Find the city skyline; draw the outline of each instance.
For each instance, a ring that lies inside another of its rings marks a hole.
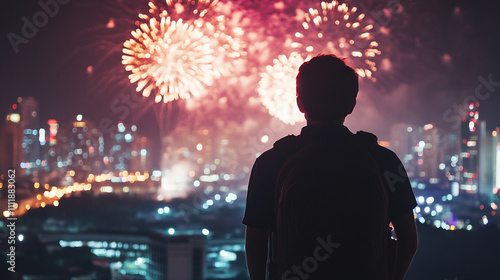
[[[347,125],[354,129],[372,131],[383,139],[389,139],[388,127],[398,121],[420,125],[433,122],[447,131],[456,130],[457,111],[471,98],[477,97],[476,88],[481,87],[478,92],[482,102],[479,109],[482,118],[486,120],[490,131],[500,125],[500,117],[495,105],[500,103],[499,86],[500,74],[492,59],[499,44],[493,39],[498,32],[493,17],[489,15],[497,4],[481,1],[474,3],[429,3],[419,4],[409,1],[399,1],[401,11],[384,18],[386,24],[378,35],[382,52],[377,62],[380,69],[375,73],[377,83],[362,81],[358,105],[353,114],[347,118]],[[2,60],[0,82],[2,86],[1,103],[14,104],[18,96],[35,96],[40,102],[42,117],[46,119],[69,119],[81,113],[96,123],[106,119],[134,122],[140,125],[147,136],[159,139],[155,116],[150,108],[152,100],[141,97],[132,86],[123,86],[126,80],[127,73],[107,73],[121,68],[119,54],[114,54],[111,59],[103,60],[105,53],[100,48],[95,52],[92,46],[104,36],[112,35],[114,30],[105,27],[111,20],[116,18],[116,28],[121,27],[116,14],[105,8],[112,3],[78,2],[74,1],[59,5],[57,14],[52,17],[25,43],[18,44],[16,53],[7,34],[22,34],[23,18],[30,19],[37,12],[44,10],[36,3],[24,7],[8,1],[1,4],[7,6],[1,11],[9,11],[2,29],[3,38],[0,53]],[[219,112],[213,118],[233,119],[235,112],[241,112],[244,117],[267,122],[271,117],[251,102],[258,97],[256,88],[242,94],[229,87],[223,93],[199,102],[201,106],[210,107],[206,113]],[[361,3],[373,18],[380,17],[387,5],[366,1]],[[212,105],[219,98],[235,99],[226,106]],[[116,29],[116,46],[120,46],[120,37],[125,39],[128,34]],[[289,130],[298,133],[298,126],[289,126]],[[86,17],[84,11],[95,11],[91,17]],[[6,108],[1,108],[0,113],[2,117],[6,115]],[[414,22],[421,19],[418,30]],[[432,26],[437,32],[426,31]],[[109,76],[112,83],[103,82]],[[140,3],[136,3],[136,9],[140,10]],[[89,28],[98,32],[88,32]]]
[[[39,119],[38,101],[30,96],[18,100],[5,121],[0,127],[7,140],[0,141],[3,151],[10,151],[0,164],[4,169],[9,167],[20,168],[20,175],[38,177],[37,172],[55,172],[62,177],[71,171],[76,182],[92,182],[93,176],[109,172],[118,173],[125,172],[152,172],[159,169],[164,178],[175,178],[159,188],[158,193],[165,197],[186,196],[193,190],[192,180],[205,176],[210,177],[211,170],[215,171],[217,165],[224,166],[221,174],[213,173],[218,179],[245,170],[246,176],[242,179],[247,180],[252,158],[258,156],[262,148],[274,142],[276,135],[264,134],[252,144],[245,147],[250,153],[242,152],[239,146],[234,144],[229,133],[224,129],[209,129],[178,126],[164,141],[168,147],[163,157],[157,157],[161,149],[153,146],[151,140],[137,132],[139,127],[119,122],[106,127],[108,133],[103,133],[101,128],[79,114],[71,121],[59,123],[56,119],[44,120]],[[461,122],[459,133],[447,133],[433,123],[417,126],[405,123],[399,123],[390,127],[391,133],[389,141],[379,140],[380,144],[394,151],[402,161],[409,177],[415,184],[434,185],[457,196],[461,193],[469,193],[479,195],[486,198],[497,193],[500,180],[498,163],[500,128],[490,131],[486,129],[486,122],[479,117],[478,111],[479,103],[471,103]],[[166,160],[168,164],[162,166],[162,160]]]

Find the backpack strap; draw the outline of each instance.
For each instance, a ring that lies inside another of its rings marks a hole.
[[[292,155],[299,151],[301,146],[301,142],[299,137],[295,135],[288,135],[276,141],[273,146],[275,148],[279,151],[282,156],[284,164]],[[269,260],[268,267],[269,279],[275,279],[277,276],[277,270],[276,247],[277,243],[276,236],[276,229],[275,227],[269,232],[268,251]],[[274,193],[275,195],[274,200],[276,204],[279,199],[279,191],[277,182],[275,182],[275,188]],[[276,219],[277,212],[276,211],[276,205],[275,205],[274,218]]]
[[[387,258],[389,275],[392,277],[394,271],[396,259],[397,251],[397,241],[391,238],[393,228],[388,225],[388,234],[389,238],[388,247],[388,253]],[[362,131],[358,131],[356,134],[356,138],[360,141],[361,145],[367,147],[367,151],[373,156],[374,151],[378,145],[377,138],[374,134]],[[380,169],[381,182],[383,175]],[[388,196],[388,193],[384,187],[384,190]],[[386,186],[385,185],[382,181],[382,185]],[[390,203],[390,200],[387,201]]]

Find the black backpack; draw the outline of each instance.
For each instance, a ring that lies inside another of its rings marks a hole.
[[[277,181],[275,195],[276,201],[275,205],[276,227],[272,235],[270,278],[279,279],[388,279],[388,258],[387,254],[389,238],[388,199],[386,190],[381,180],[381,171],[371,152],[377,145],[376,136],[365,132],[359,132],[339,138],[305,139],[300,136],[288,136],[276,142],[275,147],[281,151],[286,158]]]

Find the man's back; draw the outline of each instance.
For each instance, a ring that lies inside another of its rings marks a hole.
[[[331,134],[325,133],[322,138],[312,137],[307,134],[296,137],[287,137],[275,143],[275,147],[284,153],[287,159],[280,171],[275,192],[277,221],[276,236],[277,261],[279,265],[279,275],[305,273],[312,279],[350,279],[355,278],[386,279],[388,270],[387,257],[387,244],[390,234],[388,223],[388,197],[381,181],[380,169],[369,150],[376,148],[375,138],[365,137],[364,133],[353,134],[349,133]]]

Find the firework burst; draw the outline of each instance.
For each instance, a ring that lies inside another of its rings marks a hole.
[[[142,91],[143,96],[148,97],[152,92],[156,92],[155,102],[168,102],[180,98],[184,99],[204,93],[206,86],[210,86],[218,75],[214,70],[213,65],[215,61],[214,52],[210,45],[210,39],[200,29],[181,20],[172,20],[168,17],[164,17],[159,21],[151,19],[149,24],[143,23],[138,30],[132,32],[133,39],[127,40],[124,45],[122,60],[126,70],[131,72],[129,78],[131,83],[137,83],[137,92]]]
[[[380,55],[381,52],[377,49],[378,45],[374,38],[372,31],[374,27],[373,24],[363,22],[365,14],[359,12],[357,7],[350,7],[346,4],[341,4],[337,1],[328,2],[321,2],[321,9],[310,8],[304,15],[304,20],[302,23],[303,30],[294,34],[293,42],[291,46],[298,51],[308,54],[319,53],[332,53],[342,58],[346,58],[349,65],[353,67],[359,76],[366,78],[372,81],[376,81],[372,74],[377,70],[376,64],[373,60],[375,56]]]
[[[168,17],[174,20],[182,19],[184,22],[192,24],[204,32],[206,36],[212,39],[211,44],[214,50],[214,55],[218,57],[221,63],[215,64],[215,69],[222,73],[228,73],[230,66],[228,62],[223,60],[231,60],[245,55],[244,45],[238,38],[243,35],[243,29],[239,27],[232,28],[228,28],[227,19],[220,11],[225,5],[216,0],[165,0],[163,1],[153,0],[149,2],[149,14],[139,14],[139,18],[149,22],[153,18],[159,19]]]
[[[214,80],[231,71],[233,60],[245,54],[243,50],[244,45],[237,39],[228,34],[225,25],[225,16],[215,14],[213,10],[218,1],[186,1],[180,0],[174,1],[168,0],[164,2],[154,1],[149,2],[149,14],[139,14],[139,18],[143,21],[137,30],[132,32],[133,38],[126,41],[124,45],[122,60],[126,70],[132,72],[129,77],[131,83],[137,83],[137,92],[142,91],[143,96],[148,97],[153,91],[156,95],[155,102],[168,102],[180,98],[184,99],[204,94],[207,87],[212,85]],[[237,29],[228,31],[235,34],[240,34],[243,30]]]
[[[273,65],[269,65],[266,67],[266,71],[261,74],[261,78],[258,90],[261,101],[268,110],[271,115],[286,123],[291,125],[304,120],[304,116],[297,107],[296,102],[296,98],[295,79],[298,72],[298,68],[303,64],[304,60],[300,54],[294,52],[289,56],[283,55],[279,55],[278,58],[273,60]]]

